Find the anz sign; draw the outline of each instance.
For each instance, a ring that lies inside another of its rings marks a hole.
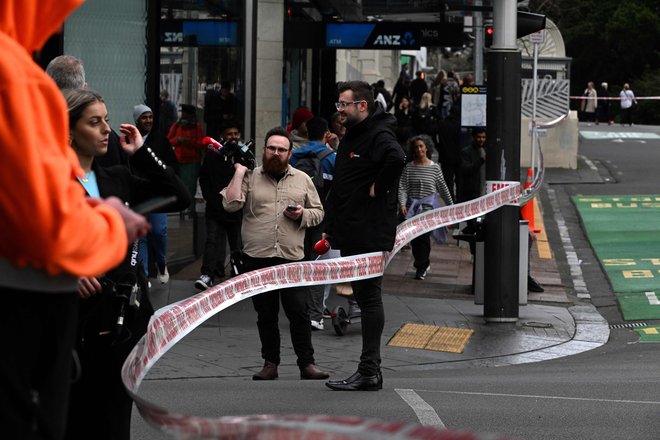
[[[394,35],[381,34],[377,35],[372,44],[375,46],[390,46],[412,48],[415,44],[415,39],[411,32],[406,32],[402,35],[392,34]]]

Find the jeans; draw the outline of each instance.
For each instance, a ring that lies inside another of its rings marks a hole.
[[[384,327],[384,309],[382,299],[381,288],[383,276],[351,282],[354,296],[361,310],[362,350],[358,367],[358,372],[363,375],[368,376],[372,376],[380,371],[381,358],[380,351],[381,339]],[[342,251],[342,256],[346,256],[355,255],[363,252]]]
[[[196,203],[195,198],[197,190],[197,182],[200,172],[201,167],[200,163],[186,163],[184,164],[180,164],[178,174],[180,178],[183,182],[186,188],[190,194],[192,202],[187,211],[194,216]]]
[[[201,274],[210,276],[212,279],[216,277],[223,277],[225,273],[226,249],[228,240],[231,252],[241,249],[241,222],[237,221],[224,221],[212,216],[206,215],[206,238],[201,270]]]
[[[305,287],[293,287],[295,288],[280,289],[262,293],[252,297],[253,305],[257,315],[257,324],[260,340],[262,345],[261,350],[262,358],[279,366],[280,360],[280,346],[281,342],[278,321],[280,301],[288,319],[292,345],[297,358],[297,365],[301,368],[314,363],[311,328],[306,307],[306,301],[309,290]],[[245,271],[249,271],[291,262],[280,258],[254,258],[244,254]]]
[[[309,319],[317,322],[322,320],[322,314],[324,306],[324,293],[325,285],[321,284],[308,286],[309,292],[307,300],[307,307],[309,314]],[[313,227],[307,228],[305,232],[305,241],[304,245],[305,255],[305,260],[312,261],[316,259],[317,255],[314,249],[314,245],[321,239],[323,227],[322,224]]]
[[[7,311],[0,322],[0,329],[3,335],[0,362],[0,422],[2,426],[2,437],[9,439],[63,439],[67,417],[72,369],[72,352],[77,331],[79,300],[77,293],[44,293],[0,287],[0,294],[3,299],[3,308]]]
[[[153,213],[146,216],[151,225],[151,229],[148,235],[139,239],[139,258],[143,266],[145,275],[149,276],[149,247],[151,248],[158,270],[162,273],[166,265],[167,259],[167,214],[161,213]]]
[[[414,261],[414,266],[416,269],[423,270],[429,266],[430,262],[430,249],[431,251],[430,235],[431,233],[429,232],[418,237],[412,240],[411,244]]]

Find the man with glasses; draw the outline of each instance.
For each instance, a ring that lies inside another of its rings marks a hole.
[[[275,127],[266,134],[262,165],[251,171],[241,164],[235,164],[235,173],[227,187],[220,192],[223,198],[223,206],[227,212],[234,212],[243,208],[242,235],[243,249],[242,272],[303,260],[305,229],[321,223],[324,213],[322,204],[312,181],[306,173],[289,165],[292,149],[292,141],[289,133],[281,127]],[[261,371],[253,375],[253,380],[275,380],[278,376],[277,368],[280,362],[280,336],[278,324],[279,307],[280,301],[290,323],[291,340],[297,359],[301,379],[314,380],[327,379],[329,374],[322,371],[315,365],[308,311],[306,307],[309,290],[306,286],[264,292],[251,298],[257,314],[257,325],[262,346],[261,351],[265,364]]]
[[[367,82],[351,81],[338,85],[339,98],[336,107],[341,115],[347,130],[338,147],[333,187],[329,197],[327,221],[324,234],[334,248],[341,250],[342,256],[347,256],[382,251],[391,251],[394,244],[397,222],[397,196],[398,180],[405,165],[405,155],[395,136],[396,118],[374,103],[373,91]],[[327,382],[327,386],[334,390],[377,390],[382,388],[380,345],[384,322],[384,312],[381,294],[382,276],[352,282],[354,295],[361,310],[362,352],[357,372],[347,379]]]

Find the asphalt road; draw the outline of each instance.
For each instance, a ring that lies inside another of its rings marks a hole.
[[[379,392],[341,393],[329,391],[319,382],[296,381],[294,388],[286,377],[272,383],[259,383],[243,378],[148,381],[142,385],[141,394],[171,410],[203,416],[258,414],[316,414],[349,415],[403,422],[420,422],[453,429],[492,433],[518,439],[659,439],[660,432],[660,345],[637,343],[638,335],[629,329],[613,329],[608,343],[600,348],[577,355],[543,362],[496,368],[460,368],[391,373],[385,377],[385,389]],[[609,183],[570,183],[546,185],[541,195],[547,232],[552,245],[561,245],[555,216],[551,209],[553,202],[565,222],[593,303],[610,323],[623,323],[609,284],[583,233],[577,213],[569,198],[574,195],[660,194],[657,168],[660,163],[660,140],[644,140],[626,138],[620,141],[610,139],[582,140],[579,151],[598,171],[601,176],[611,178]],[[660,132],[660,127],[580,126],[581,130],[600,132]],[[163,439],[134,414],[133,439]],[[570,280],[570,264],[565,259],[558,264],[563,279]]]

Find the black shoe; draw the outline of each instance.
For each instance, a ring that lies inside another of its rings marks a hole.
[[[544,288],[533,278],[530,275],[528,278],[528,291],[537,293],[544,292]]]
[[[376,391],[382,388],[382,374],[379,372],[370,376],[364,376],[358,372],[357,372],[345,380],[330,381],[326,382],[326,386],[331,389],[341,391]]]

